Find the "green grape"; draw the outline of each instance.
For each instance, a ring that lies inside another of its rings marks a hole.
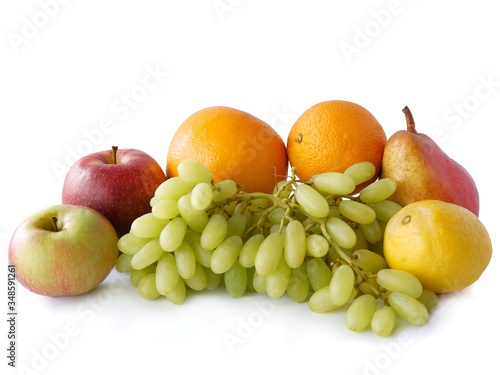
[[[136,270],[144,268],[152,264],[158,260],[165,252],[160,245],[158,238],[156,238],[151,240],[145,245],[135,254],[133,256],[130,262],[131,266]]]
[[[369,326],[371,322],[373,316],[377,308],[377,301],[375,297],[369,294],[364,294],[354,299],[354,300],[349,307],[346,312],[345,318],[345,322],[346,326],[349,330],[358,332],[363,330]]]
[[[269,213],[267,218],[271,224],[280,224],[283,218],[286,214],[286,209],[284,208],[275,206]]]
[[[374,210],[370,207],[362,203],[348,199],[341,201],[339,205],[339,210],[340,214],[349,219],[357,223],[362,224],[369,224],[373,222],[376,218],[376,214]]]
[[[212,250],[216,248],[225,238],[228,230],[228,226],[227,219],[221,214],[216,213],[211,216],[207,224],[203,230],[201,234],[200,241],[202,247],[206,250]]]
[[[159,242],[163,250],[166,251],[171,252],[177,249],[182,243],[184,239],[187,229],[187,225],[185,221],[182,217],[176,217],[171,220],[164,228],[159,235]]]
[[[351,226],[341,219],[335,217],[327,219],[326,225],[327,233],[331,236],[332,240],[336,243],[341,247],[347,249],[354,247],[357,241],[357,237],[355,232]]]
[[[220,202],[233,196],[237,193],[237,186],[234,180],[223,180],[221,181],[216,183],[214,187],[213,195],[212,200],[215,202]]]
[[[306,241],[306,255],[314,257],[321,257],[325,256],[328,252],[329,248],[328,240],[323,236],[319,234],[314,234],[314,233],[307,236]]]
[[[349,194],[353,192],[356,186],[355,182],[352,177],[346,174],[337,172],[326,172],[324,173],[318,174],[312,177],[313,187],[322,192],[327,194],[336,195],[345,195]]]
[[[430,311],[435,308],[438,302],[438,298],[436,294],[430,290],[426,289],[423,289],[422,294],[416,299],[420,302],[426,307],[428,311]]]
[[[362,202],[369,203],[373,203],[382,201],[388,199],[395,191],[397,186],[395,181],[390,178],[381,178],[362,189],[359,193],[359,197]]]
[[[362,282],[359,286],[359,291],[363,294],[370,294],[376,297],[380,296],[380,288],[377,282],[375,277],[370,277],[374,274],[371,274],[365,271],[365,275],[368,276],[366,280]]]
[[[158,291],[161,295],[165,295],[169,293],[174,289],[177,284],[179,277],[176,261],[173,253],[164,252],[164,253],[157,262],[155,279],[156,285]]]
[[[261,294],[265,294],[267,293],[266,288],[266,280],[267,276],[265,276],[258,274],[256,270],[254,270],[253,281],[253,288],[257,293]]]
[[[247,219],[246,214],[239,211],[235,211],[231,217],[227,220],[227,233],[226,235],[227,237],[235,235],[239,236],[243,236],[245,229],[247,225]]]
[[[222,210],[223,211],[229,215],[231,215],[235,212],[237,207],[241,207],[241,203],[235,200],[233,200],[223,205]]]
[[[300,303],[306,301],[309,291],[310,284],[305,263],[302,264],[302,265],[296,268],[291,269],[290,277],[289,282],[287,286],[286,292],[290,299],[295,302]]]
[[[273,190],[274,195],[278,194],[279,199],[285,199],[289,197],[292,191],[292,185],[286,180],[281,180],[283,181],[278,181]]]
[[[150,200],[150,207],[152,207],[160,201],[155,197],[153,196]]]
[[[398,315],[405,319],[411,323],[418,325],[422,325],[426,323],[429,318],[428,311],[423,303],[420,302],[416,299],[406,294],[399,292],[391,292],[388,296],[388,301],[390,305]]]
[[[304,228],[301,222],[297,220],[293,220],[287,224],[286,228],[284,232],[284,251],[283,249],[284,258],[289,267],[294,268],[299,267],[303,262],[305,258],[306,252],[306,233]]]
[[[344,248],[339,248],[339,246],[335,244],[329,248],[328,254],[328,258],[331,263],[335,263],[336,262],[340,259],[342,258],[341,254],[339,250],[344,254],[350,256],[356,250],[360,248],[365,248],[368,246],[364,246],[360,243],[359,246],[357,241],[353,247],[348,249]],[[358,241],[358,229],[354,230],[356,234],[356,238]],[[364,237],[360,239],[363,243],[364,241]]]
[[[194,274],[190,279],[184,279],[185,283],[190,289],[198,291],[204,290],[207,286],[208,283],[208,279],[207,274],[203,266],[196,262],[196,266]]]
[[[129,276],[130,281],[133,286],[137,288],[139,283],[142,278],[151,273],[155,273],[156,267],[156,263],[154,263],[142,269],[138,270],[132,269]]]
[[[366,240],[367,241],[371,243],[376,243],[381,240],[382,240],[383,236],[383,231],[379,220],[376,219],[369,224],[359,224],[358,226],[359,228],[362,232]]]
[[[177,305],[178,305],[182,304],[185,300],[186,296],[186,285],[184,280],[180,276],[176,285],[172,291],[167,294],[166,293],[166,298],[171,302]]]
[[[243,296],[247,288],[247,271],[239,262],[235,262],[231,267],[231,268],[224,273],[224,285],[227,292],[231,297],[237,298]]]
[[[268,231],[269,233],[280,232],[281,226],[280,224],[275,224],[271,226]],[[286,229],[286,225],[282,228],[285,229]]]
[[[273,272],[277,266],[279,262],[283,252],[284,240],[283,235],[279,232],[275,232],[268,235],[260,245],[255,256],[255,268],[258,274],[266,276]]]
[[[119,238],[117,245],[118,249],[123,253],[133,255],[139,251],[143,246],[151,240],[151,238],[144,238],[138,237],[131,233],[127,233]]]
[[[367,249],[357,249],[352,255],[353,261],[356,265],[362,269],[374,274],[381,270],[389,268],[384,257],[379,254]]]
[[[281,258],[275,270],[266,276],[266,292],[271,298],[276,299],[282,297],[285,293],[290,280],[291,270],[284,257]]]
[[[340,306],[334,304],[330,297],[329,286],[322,287],[324,288],[319,289],[313,293],[309,299],[308,304],[311,311],[318,313],[323,313],[327,312],[332,311],[339,308]]]
[[[206,289],[211,290],[216,289],[221,283],[222,276],[219,274],[214,273],[209,267],[204,267],[205,272],[207,277],[207,282]]]
[[[332,279],[332,271],[328,266],[323,259],[317,258],[313,258],[306,262],[306,269],[309,281],[314,292],[324,287],[329,285]]]
[[[212,254],[212,250],[206,250],[202,247],[201,242],[201,234],[190,229],[188,229],[184,238],[185,241],[189,243],[193,250],[196,258],[197,262],[204,267],[210,267],[210,263]]]
[[[338,206],[334,205],[335,206],[330,206],[329,211],[328,218],[334,217],[341,218],[341,215]]]
[[[130,232],[137,237],[144,238],[154,238],[158,237],[163,228],[169,223],[169,219],[160,219],[156,217],[151,213],[147,213],[137,218],[132,222]]]
[[[200,233],[201,233],[207,224],[209,220],[207,212],[204,210],[197,210],[191,206],[191,195],[186,195],[179,198],[178,202],[178,206],[179,212],[181,216],[185,221],[190,228]]]
[[[378,202],[367,204],[372,208],[373,208],[376,214],[377,219],[382,222],[386,223],[403,207],[395,202],[388,200],[384,200]]]
[[[351,248],[347,250],[345,248],[344,250],[346,253],[353,252],[358,249],[368,248],[368,244],[365,238],[363,233],[359,228],[355,228],[354,231],[356,235],[356,241],[355,245]]]
[[[325,198],[316,190],[310,186],[305,184],[301,184],[296,187],[295,195],[297,202],[303,208],[305,212],[314,217],[320,218],[327,217],[329,212],[329,205]]]
[[[396,323],[396,313],[392,307],[385,304],[374,312],[371,322],[371,328],[374,333],[380,336],[386,337],[390,335],[393,331]]]
[[[418,278],[408,272],[400,270],[387,268],[385,269],[381,269],[377,274],[377,281],[380,286],[390,291],[395,292],[400,292],[408,295],[414,298],[418,298],[422,293],[423,288],[421,283]]]
[[[183,241],[182,243],[174,252],[176,263],[179,275],[184,279],[189,279],[193,277],[196,270],[196,265],[197,261],[193,250],[187,241]]]
[[[186,159],[179,163],[177,167],[177,171],[179,176],[184,180],[190,183],[195,184],[202,182],[209,183],[212,181],[212,174],[204,165],[199,162],[195,160],[190,159]]]
[[[354,287],[355,277],[354,273],[351,267],[343,263],[334,273],[329,286],[330,296],[331,300],[334,305],[341,306],[347,303],[350,299],[352,295]]]
[[[239,262],[242,266],[246,268],[250,268],[255,266],[255,259],[257,251],[259,247],[265,238],[263,234],[257,233],[252,236],[244,243],[239,256]]]
[[[199,182],[201,183],[196,184],[193,189],[191,193],[191,205],[194,209],[199,210],[204,210],[212,203],[213,195],[213,191],[212,187],[209,183],[203,182]]]
[[[186,181],[182,179],[178,176],[174,176],[169,178],[158,186],[154,193],[154,197],[157,202],[167,199],[177,200],[181,197],[191,192],[195,184]]]
[[[142,278],[139,283],[137,288],[140,296],[144,298],[149,300],[153,300],[159,298],[161,295],[158,291],[156,287],[155,280],[155,275],[154,273],[150,273]]]
[[[178,201],[170,198],[166,198],[160,201],[159,201],[153,205],[151,211],[154,216],[160,219],[171,219],[179,215],[178,205]]]
[[[372,162],[363,161],[354,164],[347,168],[343,173],[349,176],[353,179],[356,185],[358,185],[369,180],[374,177],[376,172],[376,168]]]
[[[249,203],[246,208],[251,211],[253,212],[257,212],[265,210],[269,206],[270,202],[268,199],[264,198],[253,198]]]
[[[227,238],[214,250],[212,255],[211,260],[210,266],[213,272],[221,274],[229,270],[232,266],[237,260],[243,245],[243,239],[239,236],[234,235]]]
[[[117,258],[115,266],[117,271],[123,273],[129,272],[133,270],[132,266],[131,265],[131,260],[133,256],[134,255],[123,253],[121,253]]]
[[[254,266],[250,268],[244,268],[246,269],[247,277],[247,290],[250,292],[256,292],[253,286],[253,279],[255,272]]]

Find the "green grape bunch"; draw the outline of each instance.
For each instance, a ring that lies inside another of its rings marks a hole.
[[[247,192],[232,179],[213,183],[211,171],[195,160],[185,160],[178,165],[178,176],[170,178],[158,186],[151,200],[151,212],[138,217],[132,224],[129,232],[118,239],[118,247],[121,252],[116,263],[116,270],[129,273],[131,283],[142,297],[152,300],[164,297],[174,304],[183,304],[188,293],[222,287],[235,299],[247,293],[260,293],[276,299],[286,295],[294,302],[307,304],[312,312],[324,313],[345,307],[345,325],[351,331],[362,331],[369,328],[377,335],[389,336],[396,326],[398,317],[418,325],[424,324],[437,300],[436,294],[422,288],[420,281],[410,273],[388,268],[382,250],[385,225],[402,206],[390,200],[397,184],[390,178],[379,179],[355,193],[357,186],[371,179],[375,173],[374,164],[367,162],[356,163],[343,172],[329,172],[316,175],[307,180],[298,180],[292,167],[290,177],[277,183],[272,193]]]

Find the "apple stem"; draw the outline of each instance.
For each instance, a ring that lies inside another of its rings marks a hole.
[[[407,105],[402,110],[405,115],[407,124],[407,131],[417,134],[417,132],[415,126],[415,122],[411,112]]]
[[[58,221],[56,217],[52,217],[52,221],[53,225],[55,231],[58,232],[57,221]]]
[[[117,164],[117,154],[118,146],[112,146],[113,158],[113,164]]]

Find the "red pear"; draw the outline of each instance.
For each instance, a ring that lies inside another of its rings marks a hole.
[[[406,117],[407,125],[407,130],[400,130],[393,134],[388,140],[385,147],[382,164],[381,178],[388,177],[394,179],[397,184],[397,189],[390,199],[404,206],[410,203],[426,199],[435,199],[452,203],[465,207],[478,216],[479,212],[479,197],[477,188],[474,180],[466,169],[446,154],[430,137],[416,131],[414,119],[408,107],[404,107],[403,111]]]

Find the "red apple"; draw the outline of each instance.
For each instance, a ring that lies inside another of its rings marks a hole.
[[[62,203],[67,204],[87,206],[95,209],[105,215],[113,225],[119,237],[129,232],[133,220],[151,210],[150,201],[157,187],[166,180],[166,175],[155,159],[140,150],[130,149],[119,150],[115,145],[111,150],[103,151],[90,154],[81,158],[72,165],[65,178],[62,193]]]
[[[54,205],[33,214],[24,220],[13,233],[9,246],[8,252],[9,264],[15,266],[17,280],[29,290],[40,295],[53,296],[66,296],[83,294],[95,288],[105,279],[114,267],[118,254],[117,242],[118,238],[113,226],[106,217],[97,211],[87,207],[67,205]]]

